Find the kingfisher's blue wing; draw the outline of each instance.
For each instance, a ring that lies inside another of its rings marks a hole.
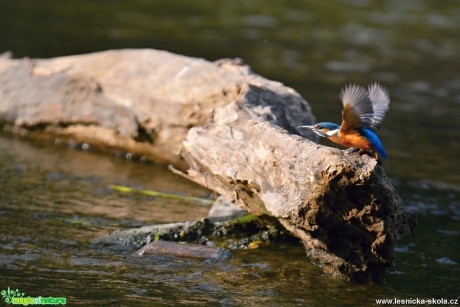
[[[342,123],[340,131],[345,133],[349,131],[361,128],[372,128],[372,120],[374,115],[372,103],[366,90],[361,86],[350,84],[341,91],[340,98],[343,104]]]
[[[385,115],[389,108],[390,99],[388,92],[386,88],[377,83],[372,83],[368,89],[369,95],[373,108],[372,126],[375,128],[379,128],[380,125],[383,120]]]

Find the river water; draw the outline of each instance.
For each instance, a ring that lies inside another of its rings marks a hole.
[[[17,0],[2,3],[0,14],[0,52],[10,50],[15,57],[48,57],[119,48],[154,48],[212,60],[228,57],[240,57],[256,72],[268,78],[280,81],[301,93],[310,103],[318,121],[340,121],[339,90],[347,83],[354,82],[365,85],[372,81],[382,82],[389,90],[393,102],[379,134],[390,158],[384,162],[384,167],[408,208],[417,212],[420,224],[414,237],[403,240],[397,245],[395,266],[389,269],[384,283],[380,285],[353,285],[324,276],[319,269],[304,259],[302,247],[288,243],[249,251],[233,251],[233,257],[227,262],[210,264],[197,261],[157,257],[136,258],[131,256],[132,252],[95,244],[90,240],[108,234],[116,229],[198,218],[207,214],[207,208],[177,201],[114,193],[107,185],[119,184],[195,196],[209,196],[208,191],[169,173],[164,166],[127,157],[122,153],[102,153],[52,139],[32,139],[0,133],[0,290],[17,289],[31,296],[65,296],[69,304],[170,305],[179,303],[205,305],[370,305],[380,298],[460,298],[460,72],[460,8],[456,1],[376,1],[364,0],[342,1],[167,1],[33,1]]]

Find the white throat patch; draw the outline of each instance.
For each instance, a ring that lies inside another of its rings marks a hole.
[[[325,133],[330,137],[338,133],[339,129],[334,129],[336,130],[331,130]]]

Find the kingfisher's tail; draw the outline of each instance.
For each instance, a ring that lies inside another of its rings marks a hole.
[[[380,142],[380,147],[377,147],[375,148],[379,156],[386,159],[388,156],[381,143]]]
[[[367,128],[363,128],[360,132],[365,138],[369,140],[372,145],[373,149],[378,153],[379,157],[385,158],[389,157],[388,156],[381,142],[377,136],[372,130]]]

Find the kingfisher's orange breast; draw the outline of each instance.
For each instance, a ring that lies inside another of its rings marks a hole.
[[[364,137],[357,132],[347,133],[346,134],[339,131],[337,135],[330,138],[330,140],[336,143],[345,147],[352,147],[359,148],[365,150],[373,150],[372,147],[371,143]]]

